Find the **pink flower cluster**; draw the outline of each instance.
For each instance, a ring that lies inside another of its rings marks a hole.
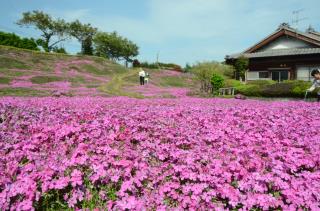
[[[51,197],[59,198],[59,203],[75,209],[83,208],[86,201],[93,200],[105,202],[104,206],[111,210],[184,210],[229,210],[233,209],[246,210],[252,209],[259,210],[277,209],[290,210],[320,210],[320,125],[319,104],[300,102],[266,102],[249,100],[243,101],[232,99],[199,99],[193,98],[141,100],[125,98],[11,98],[0,98],[0,210],[30,210],[35,209]]]

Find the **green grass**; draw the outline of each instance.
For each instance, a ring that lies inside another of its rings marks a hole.
[[[111,74],[110,70],[106,69],[101,69],[94,66],[90,64],[85,64],[81,65],[87,73],[88,72],[96,75],[109,75]]]
[[[161,86],[178,87],[184,87],[188,86],[188,82],[187,82],[185,77],[177,76],[173,77],[175,76],[164,76],[166,77],[161,77],[160,80],[160,84]]]
[[[43,84],[51,82],[60,81],[64,80],[60,77],[54,76],[35,76],[31,78],[31,82],[35,84]]]
[[[83,84],[87,83],[86,79],[80,76],[76,76],[68,79],[70,83],[71,82],[73,84]]]
[[[0,91],[0,96],[44,96],[49,94],[48,92],[44,91],[36,90],[28,88],[1,88]]]
[[[21,60],[16,59],[3,56],[0,56],[0,68],[6,68],[13,69],[11,68],[24,69],[30,69],[30,67],[23,62],[19,61]]]
[[[0,77],[0,84],[9,84],[10,83],[12,79],[7,77]]]
[[[28,75],[28,74],[27,72],[17,71],[10,70],[6,68],[0,68],[0,73],[5,74],[7,76],[19,76]]]
[[[144,98],[144,96],[138,93],[132,92],[128,92],[123,90],[123,87],[128,84],[124,79],[125,78],[132,77],[133,75],[137,75],[137,71],[132,71],[121,74],[115,74],[111,81],[100,87],[97,89],[112,96],[125,96],[137,98]]]

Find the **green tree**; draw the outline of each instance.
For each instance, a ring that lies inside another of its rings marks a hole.
[[[221,75],[214,73],[213,74],[211,78],[211,82],[213,89],[214,92],[217,91],[224,86],[224,79]]]
[[[32,50],[36,50],[38,51],[39,49],[36,42],[33,38],[22,38],[13,33],[0,32],[0,45],[13,46],[19,48],[29,49]]]
[[[101,56],[106,57],[115,61],[118,60],[125,60],[126,64],[133,61],[132,58],[138,55],[138,46],[136,45],[131,41],[118,35],[116,32],[109,33],[105,32],[99,32],[94,36],[93,40],[97,56]]]
[[[42,33],[41,37],[43,38],[37,40],[37,44],[43,47],[43,49],[47,52],[51,52],[56,45],[61,42],[67,39],[66,35],[67,35],[68,24],[62,19],[59,19],[55,20],[49,15],[41,11],[33,10],[35,11],[30,12],[26,12],[22,14],[22,18],[17,22],[18,25],[23,26],[34,26],[34,27],[42,32]],[[54,43],[49,42],[53,39],[51,38],[55,38]]]
[[[124,37],[121,42],[122,47],[121,48],[120,58],[124,59],[126,63],[126,68],[128,65],[128,63],[133,61],[132,57],[136,57],[139,53],[139,49],[138,46],[131,41],[125,38]]]
[[[81,54],[90,55],[94,54],[93,53],[93,49],[92,42],[93,37],[97,32],[97,28],[91,26],[91,24],[83,24],[78,20],[77,20],[70,23],[68,29],[69,27],[69,34],[77,39],[81,44]]]
[[[211,81],[213,74],[215,74],[219,75],[224,78],[230,78],[232,74],[233,70],[232,67],[216,62],[202,62],[204,63],[199,63],[193,66],[191,70],[191,71],[196,77],[196,78],[200,83],[200,90],[205,92],[209,92],[210,90],[210,86],[212,86]]]
[[[235,75],[236,73],[235,77],[237,80],[241,77],[244,81],[245,77],[245,73],[248,68],[249,63],[249,59],[245,57],[241,56],[242,57],[239,57],[236,61],[234,65],[235,71]]]
[[[186,65],[183,70],[185,71],[183,72],[190,72],[192,68],[192,66],[188,63],[186,63]]]

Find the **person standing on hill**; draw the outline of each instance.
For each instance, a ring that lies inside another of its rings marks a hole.
[[[306,90],[309,92],[311,92],[317,88],[320,87],[320,69],[314,69],[313,71],[312,69],[311,75],[314,79],[313,84],[309,89]],[[320,91],[318,91],[317,96],[317,101],[320,102]]]
[[[139,75],[140,81],[140,85],[144,85],[145,78],[146,74],[144,70],[141,68],[140,67]]]

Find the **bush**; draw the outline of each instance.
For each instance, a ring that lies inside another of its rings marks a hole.
[[[134,68],[135,67],[140,67],[140,63],[138,59],[134,59],[132,64]]]
[[[0,32],[0,45],[11,46],[19,48],[34,50],[38,51],[39,49],[37,45],[35,40],[32,38],[22,38],[13,33],[10,33]]]
[[[266,97],[295,97],[299,98],[304,97],[306,90],[307,89],[311,86],[311,82],[302,81],[298,81],[294,80],[296,81],[283,81],[282,83],[278,83],[271,81],[257,81],[253,82],[253,81],[245,85],[236,86],[236,92],[247,96]],[[309,96],[314,96],[317,94],[314,92]]]
[[[211,83],[213,87],[214,91],[218,91],[219,89],[223,87],[224,83],[224,79],[223,77],[219,75],[214,73],[211,78]]]
[[[239,80],[231,79],[226,79],[224,85],[224,87],[238,87],[242,85],[242,84]]]
[[[248,81],[247,84],[260,86],[269,85],[276,84],[277,82],[273,80],[257,80],[253,81]]]

